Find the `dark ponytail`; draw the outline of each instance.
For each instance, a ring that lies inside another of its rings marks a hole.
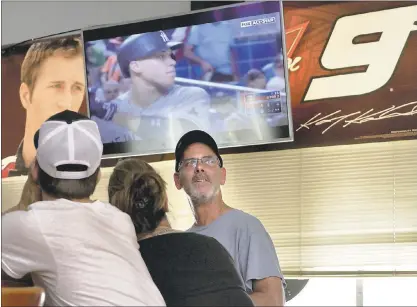
[[[130,180],[125,185],[128,190],[129,200],[131,204],[131,217],[137,233],[151,232],[158,226],[165,214],[165,210],[164,210],[166,198],[165,192],[165,188],[162,183],[163,181],[161,177],[155,172],[147,172],[142,174],[134,174]]]

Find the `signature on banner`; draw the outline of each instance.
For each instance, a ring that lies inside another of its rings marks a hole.
[[[318,113],[306,122],[298,127],[296,131],[303,129],[310,129],[311,126],[319,126],[325,124],[331,124],[321,132],[324,134],[336,125],[339,124],[343,124],[343,128],[344,128],[352,124],[360,124],[365,123],[371,121],[377,121],[386,119],[391,118],[403,116],[412,116],[417,114],[417,101],[412,102],[408,103],[398,106],[392,106],[388,108],[374,113],[374,109],[371,109],[363,113],[360,111],[354,112],[346,115],[334,116],[341,112],[341,110],[336,111],[330,114],[320,117],[323,114]]]

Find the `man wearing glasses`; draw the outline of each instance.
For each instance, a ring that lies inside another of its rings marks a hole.
[[[183,189],[190,198],[196,222],[189,230],[190,231],[213,237],[219,241],[228,251],[234,260],[235,265],[245,284],[246,289],[256,306],[283,306],[285,301],[283,287],[285,283],[273,243],[261,222],[255,217],[240,210],[229,207],[222,199],[221,186],[225,184],[226,178],[226,171],[216,143],[210,135],[200,130],[194,130],[183,135],[177,144],[175,152],[176,161],[174,179],[177,189]]]

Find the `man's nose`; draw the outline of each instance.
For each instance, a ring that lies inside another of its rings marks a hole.
[[[202,165],[201,161],[198,160],[195,168],[195,172],[204,172],[203,163]]]
[[[176,62],[175,57],[171,57],[168,59],[169,65],[174,66],[176,65]]]
[[[58,106],[59,108],[64,110],[66,109],[70,109],[73,103],[73,100],[74,98],[71,92],[72,91],[65,91],[62,95],[60,100],[58,102]]]

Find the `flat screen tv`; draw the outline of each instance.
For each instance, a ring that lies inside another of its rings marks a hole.
[[[266,1],[239,4],[169,17],[109,26],[84,29],[83,34],[88,91],[87,95],[89,116],[98,124],[104,146],[104,157],[138,156],[170,153],[174,152],[177,141],[186,132],[196,129],[204,130],[213,136],[220,148],[227,148],[294,141],[289,90],[282,1]]]

